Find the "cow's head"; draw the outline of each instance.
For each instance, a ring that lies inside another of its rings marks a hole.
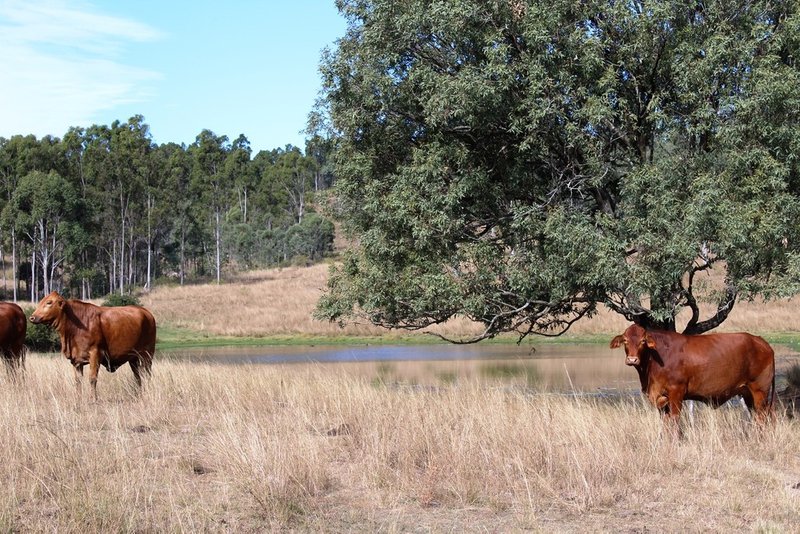
[[[633,324],[624,333],[613,338],[610,344],[610,348],[617,348],[622,345],[625,349],[626,355],[626,364],[633,366],[640,365],[646,354],[648,349],[656,349],[656,344],[655,340],[650,333],[640,326]]]
[[[54,291],[40,301],[37,307],[30,317],[30,321],[35,324],[52,324],[60,315],[64,309],[65,300],[60,294]]]

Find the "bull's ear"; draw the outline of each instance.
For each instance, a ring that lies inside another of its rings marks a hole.
[[[618,335],[612,339],[610,343],[610,348],[617,348],[621,346],[624,340],[624,339],[623,335]]]
[[[656,343],[653,337],[648,333],[646,333],[645,336],[645,342],[648,348],[652,349],[656,349]]]

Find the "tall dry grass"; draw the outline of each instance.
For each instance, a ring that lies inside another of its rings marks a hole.
[[[312,313],[316,303],[326,286],[329,266],[320,264],[309,267],[294,267],[251,272],[239,275],[223,285],[209,284],[185,286],[159,287],[142,297],[143,304],[152,310],[160,324],[183,327],[212,335],[251,336],[282,335],[383,335],[388,331],[366,324],[350,324],[341,330],[337,325],[313,319]],[[727,320],[718,331],[747,331],[761,333],[800,331],[797,299],[768,302],[738,302]],[[587,335],[618,333],[627,328],[628,322],[621,316],[602,308],[595,317],[576,323],[568,334]],[[467,337],[481,333],[481,327],[464,319],[456,319],[436,328],[437,332],[452,337]],[[704,316],[710,316],[712,309],[705,305]],[[678,322],[687,322],[688,317],[681,315]]]
[[[638,400],[612,402],[530,394],[519,388],[496,388],[470,381],[440,388],[391,388],[341,374],[284,366],[232,366],[180,363],[162,355],[154,363],[154,374],[141,398],[133,393],[127,367],[114,374],[100,372],[98,404],[77,399],[68,364],[61,359],[33,355],[23,383],[0,382],[0,531],[119,532],[304,530],[309,531],[641,531],[793,531],[800,522],[800,425],[781,416],[769,429],[755,429],[738,410],[698,410],[693,423],[684,420],[685,438],[678,442],[663,434],[657,414]]]

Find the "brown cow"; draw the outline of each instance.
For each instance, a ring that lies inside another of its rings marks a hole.
[[[20,306],[14,303],[4,302],[0,302],[0,352],[4,361],[9,376],[14,377],[17,370],[23,367],[25,355],[25,348],[24,343],[26,334],[27,324],[24,312]]]
[[[712,334],[693,336],[666,331],[648,330],[635,324],[611,341],[610,348],[616,348],[623,344],[626,352],[626,364],[635,367],[639,375],[642,389],[649,399],[664,415],[666,419],[677,423],[683,400],[698,400],[709,404],[716,408],[736,395],[741,395],[749,409],[755,411],[757,420],[762,420],[772,412],[775,384],[774,351],[764,339],[746,333]]]
[[[156,325],[152,314],[141,306],[106,307],[71,299],[67,301],[55,291],[40,301],[30,318],[33,324],[50,324],[60,335],[62,354],[74,365],[76,385],[80,388],[84,365],[90,364],[90,380],[95,401],[97,397],[96,385],[98,372],[101,363],[110,373],[126,363],[129,363],[137,384],[141,388],[142,381],[140,371],[150,374],[156,339]]]

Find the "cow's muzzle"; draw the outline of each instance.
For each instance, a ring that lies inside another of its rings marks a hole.
[[[641,360],[637,357],[627,357],[626,360],[626,365],[633,366],[639,365],[640,361]]]
[[[29,319],[31,323],[35,324],[39,324],[41,321],[42,320],[34,315],[31,315]]]

